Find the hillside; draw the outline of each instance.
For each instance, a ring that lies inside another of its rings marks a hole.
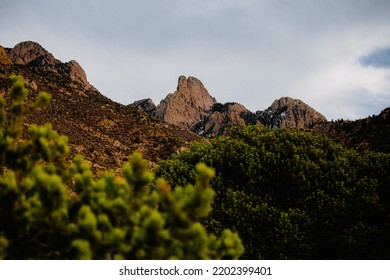
[[[345,120],[340,120],[318,124],[313,127],[310,131],[314,133],[327,135],[335,141],[349,148],[353,148],[362,151],[366,149],[381,152],[390,153],[390,143],[389,139],[390,131],[390,106],[381,111],[378,115],[375,115],[353,121]]]
[[[135,109],[114,102],[100,93],[97,89],[88,83],[85,72],[75,60],[65,63],[58,60],[41,46],[33,42],[23,42],[10,49],[0,48],[0,94],[5,94],[10,86],[7,78],[12,74],[23,75],[30,93],[29,99],[34,99],[39,91],[49,92],[52,96],[52,101],[48,106],[33,114],[28,118],[28,122],[40,124],[50,122],[59,133],[69,137],[72,154],[80,153],[91,163],[96,170],[117,169],[127,160],[130,154],[136,150],[142,152],[147,159],[153,162],[167,157],[192,141],[202,139],[198,135],[159,120]]]

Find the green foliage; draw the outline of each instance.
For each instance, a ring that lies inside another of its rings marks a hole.
[[[323,136],[315,136],[309,133],[279,129],[275,130],[253,127],[232,128],[229,138],[220,138],[212,140],[210,144],[195,144],[189,149],[162,162],[156,171],[157,176],[165,177],[172,185],[194,182],[196,174],[192,171],[196,162],[203,162],[216,170],[216,176],[211,182],[216,194],[211,215],[202,221],[211,232],[220,233],[223,228],[227,227],[239,232],[246,250],[243,258],[286,259],[371,259],[390,257],[390,211],[390,155],[370,152],[361,153],[346,149]]]
[[[203,164],[195,166],[195,184],[172,189],[165,180],[156,177],[149,169],[147,162],[136,152],[123,167],[121,177],[109,172],[99,176],[94,176],[89,165],[80,156],[76,156],[71,164],[67,164],[66,157],[69,150],[66,136],[58,136],[49,123],[43,126],[32,126],[24,133],[23,126],[25,116],[50,99],[45,93],[39,95],[37,102],[26,104],[27,91],[20,76],[12,76],[13,86],[8,95],[8,99],[0,98],[0,259],[235,259],[240,257],[244,249],[238,235],[228,230],[221,230],[220,238],[207,232],[199,221],[210,213],[214,195],[209,183],[215,172]],[[69,197],[68,188],[74,189],[79,196],[76,200]]]

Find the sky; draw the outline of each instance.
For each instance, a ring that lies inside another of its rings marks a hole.
[[[150,98],[157,104],[168,94],[176,90],[178,76],[183,75],[196,77],[201,80],[210,93],[219,102],[239,102],[252,111],[265,110],[274,100],[284,96],[300,99],[330,119],[356,119],[379,113],[383,109],[390,106],[390,0],[384,0],[159,0],[0,0],[0,45],[10,48],[20,42],[29,40],[37,42],[63,62],[76,59],[87,73],[89,82],[110,99],[123,104],[129,104],[136,100]]]

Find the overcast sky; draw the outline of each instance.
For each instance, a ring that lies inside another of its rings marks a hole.
[[[199,78],[211,94],[221,103],[234,101],[242,104],[253,111],[266,109],[276,99],[285,96],[301,99],[330,119],[355,119],[378,113],[390,104],[390,0],[178,0],[45,0],[1,0],[0,11],[0,46],[11,47],[22,41],[31,40],[39,43],[57,58],[65,62],[75,58],[87,73],[88,79],[101,93],[123,104],[129,104],[136,100],[151,97],[156,104],[169,93],[175,91],[179,75],[193,76]]]

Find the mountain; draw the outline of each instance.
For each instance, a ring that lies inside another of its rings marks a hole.
[[[218,103],[215,98],[210,95],[200,80],[194,77],[179,76],[177,90],[173,93],[171,93],[156,106],[151,99],[146,99],[134,102],[131,107],[140,109],[167,122],[183,128],[188,129],[200,135],[208,137],[213,137],[226,134],[230,126],[255,124],[272,127],[307,129],[317,123],[327,122],[326,118],[321,114],[300,100],[288,97],[284,97],[274,101],[270,107],[263,111],[251,112],[241,104],[232,102],[224,104]]]
[[[11,74],[23,75],[30,94],[28,98],[32,101],[39,91],[46,91],[52,94],[52,103],[29,116],[26,122],[40,124],[50,122],[58,132],[69,136],[71,150],[70,159],[77,153],[82,154],[95,170],[118,170],[130,154],[136,150],[142,152],[147,159],[154,163],[186,147],[193,141],[201,141],[204,137],[215,137],[226,134],[231,126],[256,124],[261,126],[295,128],[328,135],[336,141],[348,147],[363,150],[367,149],[385,152],[390,152],[388,137],[390,133],[390,108],[385,109],[378,115],[355,121],[343,121],[328,122],[326,118],[301,100],[285,97],[275,100],[268,109],[252,112],[240,104],[233,102],[222,104],[212,97],[201,81],[194,77],[179,76],[177,89],[157,105],[150,99],[144,99],[127,106],[115,102],[106,97],[88,82],[87,75],[81,66],[75,60],[61,62],[36,42],[22,42],[11,48],[0,47],[0,94],[5,95],[11,85],[8,78]]]
[[[143,153],[146,158],[153,162],[166,157],[184,147],[192,141],[200,140],[201,137],[189,131],[162,121],[138,110],[117,103],[104,96],[88,82],[85,72],[75,60],[63,63],[57,59],[36,42],[23,42],[12,48],[4,48],[0,46],[0,94],[5,95],[11,85],[7,78],[12,74],[23,75],[30,94],[28,98],[32,100],[41,90],[52,94],[52,102],[47,106],[29,116],[26,122],[40,124],[50,122],[59,133],[68,135],[72,152],[70,156],[80,153],[92,164],[95,170],[118,170],[123,162],[127,160],[131,153],[137,150]]]

